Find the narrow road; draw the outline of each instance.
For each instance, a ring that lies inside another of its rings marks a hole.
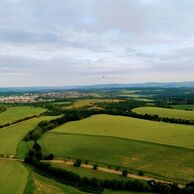
[[[153,181],[164,183],[173,183],[170,181],[168,181],[153,177],[149,176],[141,176],[136,174],[128,173],[128,176],[126,177],[140,180],[150,181],[155,180]],[[100,167],[99,165],[98,170],[99,171],[113,174],[122,175],[122,171],[118,171],[113,169],[109,169],[104,167]],[[53,160],[48,162],[53,163],[60,164],[64,164],[68,165],[73,166],[74,162],[75,161],[69,160],[65,160],[67,161],[61,160]],[[93,169],[93,165],[89,164],[81,164],[81,167],[89,169]],[[184,185],[183,184],[179,184],[180,187],[184,187]]]

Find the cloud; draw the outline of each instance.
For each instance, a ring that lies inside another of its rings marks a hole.
[[[193,80],[194,64],[194,58],[193,54],[194,48],[194,29],[193,25],[194,19],[194,2],[191,0],[123,0],[68,0],[64,1],[58,0],[0,0],[0,80],[1,86],[34,85],[63,85],[123,82],[123,83],[153,81],[172,81]],[[106,79],[102,79],[103,75]]]

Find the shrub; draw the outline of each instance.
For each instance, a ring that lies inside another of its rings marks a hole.
[[[98,169],[98,165],[96,164],[93,165],[93,170],[97,170]]]
[[[73,166],[78,167],[80,167],[82,162],[80,159],[76,159],[73,165]]]
[[[122,172],[122,176],[125,177],[127,177],[128,173],[128,171],[127,170],[123,170]]]
[[[120,169],[120,167],[116,167],[116,170],[119,171]]]
[[[140,176],[144,176],[144,172],[143,171],[139,171],[138,174]]]

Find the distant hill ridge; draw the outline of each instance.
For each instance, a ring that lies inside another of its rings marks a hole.
[[[149,82],[145,83],[129,84],[102,84],[92,85],[74,86],[64,86],[38,87],[4,87],[0,88],[0,93],[19,92],[17,93],[24,92],[41,92],[60,91],[68,90],[95,89],[102,89],[121,88],[137,88],[135,87],[144,88],[154,87],[169,88],[176,88],[187,87],[191,88],[192,86],[194,89],[194,81],[189,81],[191,82]]]

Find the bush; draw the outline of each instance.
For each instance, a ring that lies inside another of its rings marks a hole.
[[[125,177],[127,177],[128,173],[128,171],[127,170],[123,170],[122,172],[122,176]]]
[[[51,154],[44,156],[44,160],[53,160],[54,158],[54,154],[51,153]]]
[[[116,167],[116,170],[119,171],[120,169],[120,167]]]
[[[138,174],[140,176],[144,176],[144,172],[143,171],[139,171]]]
[[[98,169],[98,165],[96,164],[93,165],[93,170],[97,170]]]
[[[78,167],[80,167],[82,162],[80,159],[76,159],[73,165],[73,166]]]

